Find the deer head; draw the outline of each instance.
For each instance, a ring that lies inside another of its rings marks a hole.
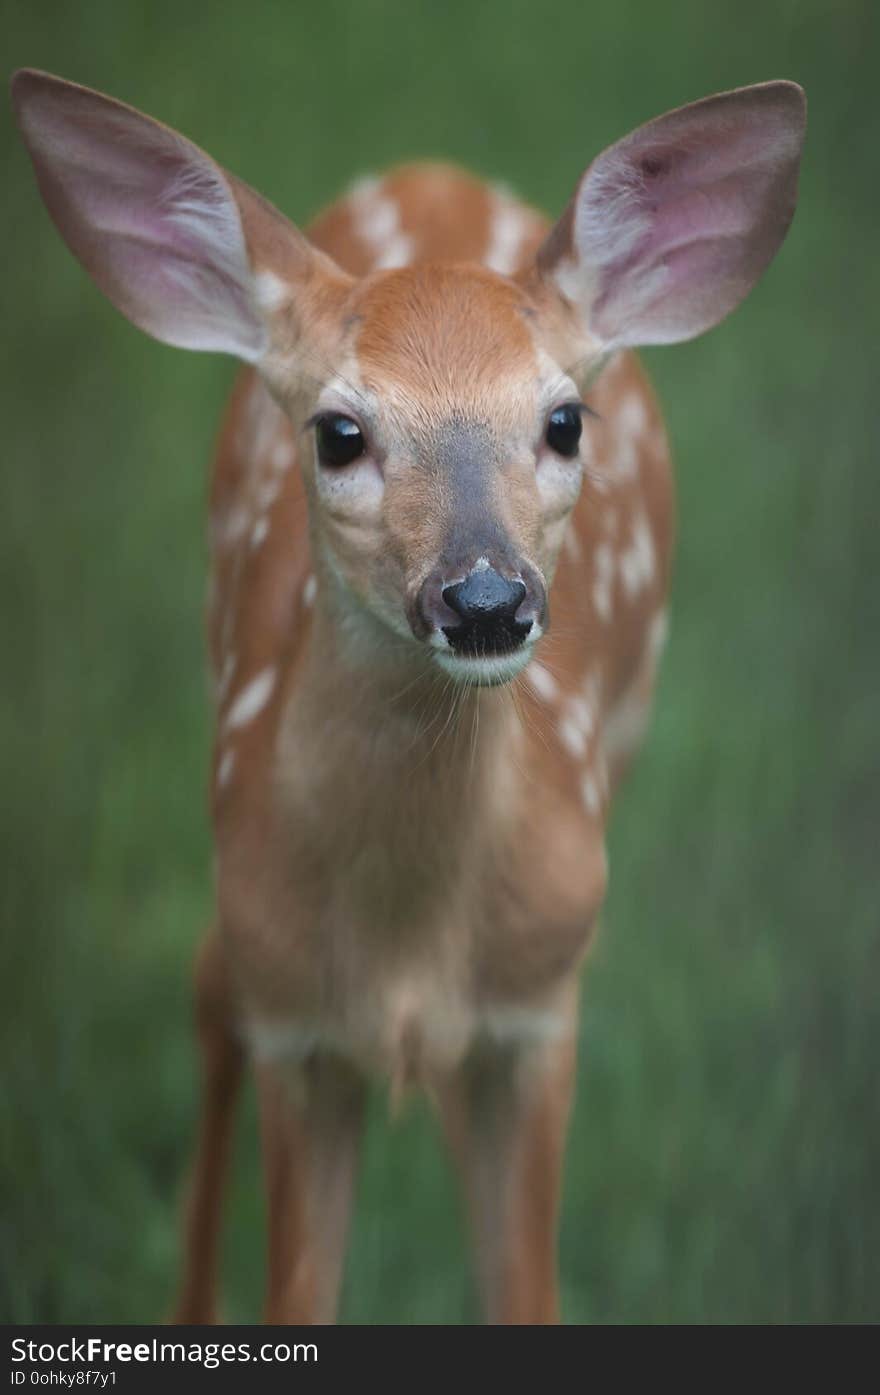
[[[582,426],[584,388],[614,349],[688,339],[711,327],[740,302],[778,250],[793,215],[805,115],[803,92],[791,82],[773,82],[708,98],[649,122],[598,156],[583,174],[568,208],[525,273],[513,279],[471,264],[425,263],[353,278],[313,247],[284,216],[186,139],[116,100],[28,69],[13,79],[14,104],[44,200],[62,236],[105,294],[131,321],[159,340],[187,348],[228,352],[256,365],[299,434],[316,563],[327,582],[323,592],[340,615],[373,620],[369,632],[378,646],[387,638],[465,682],[504,682],[525,665],[548,623],[547,594],[566,522],[579,493],[586,457]]]

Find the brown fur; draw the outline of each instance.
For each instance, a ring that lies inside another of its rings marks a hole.
[[[454,692],[383,640],[371,665],[349,655],[319,588],[315,606],[304,603],[305,576],[324,576],[321,547],[338,524],[322,512],[307,458],[300,469],[275,467],[301,443],[253,372],[241,375],[220,440],[212,490],[214,580],[210,646],[219,680],[227,654],[237,656],[222,699],[213,796],[218,845],[218,944],[236,989],[232,1036],[255,1015],[267,1021],[313,1023],[339,1044],[309,1065],[259,1065],[272,1239],[268,1312],[276,1321],[329,1317],[339,1276],[350,1165],[330,1188],[309,1170],[342,1125],[343,1061],[388,1078],[393,1088],[422,1083],[438,1101],[466,1179],[489,1314],[498,1320],[542,1321],[556,1318],[554,1258],[559,1165],[571,1086],[577,973],[604,895],[604,829],[610,795],[599,750],[603,715],[634,686],[647,704],[654,663],[647,639],[667,591],[671,528],[669,462],[659,414],[636,359],[624,354],[595,383],[588,398],[599,416],[586,424],[594,460],[558,557],[543,557],[551,589],[552,627],[537,656],[558,687],[553,702],[540,699],[523,676],[509,689]],[[541,341],[574,354],[583,348],[557,301],[546,305],[526,269],[540,224],[522,244],[523,280],[508,280],[478,267],[487,241],[490,194],[466,175],[411,166],[388,180],[418,254],[412,268],[368,274],[314,338],[351,370],[357,389],[393,408],[400,438],[429,444],[442,421],[464,414],[506,442],[527,431]],[[411,588],[436,548],[442,519],[449,508],[434,460],[421,471],[386,465],[386,517],[374,526],[349,528],[334,544],[355,590]],[[592,594],[595,555],[604,538],[624,552],[636,517],[647,519],[657,565],[633,598],[611,580],[612,621],[597,612]],[[512,459],[492,488],[507,526],[525,548],[539,546],[538,512],[524,446],[522,468]],[[480,1035],[481,1013],[492,1010],[557,1014],[558,1034],[533,1046],[493,1045]],[[351,212],[344,200],[316,221],[311,238],[348,271],[368,271]],[[280,676],[269,703],[231,738],[222,729],[231,699],[268,666]],[[559,735],[564,708],[581,696],[590,675],[595,722],[576,761]],[[641,402],[645,420],[623,439],[616,413],[625,398]],[[300,371],[301,414],[327,372],[322,361]],[[212,1306],[189,1280],[178,1316],[188,1319]],[[354,1094],[345,1112],[345,1155],[353,1160],[359,1113]],[[444,229],[459,262],[423,261]],[[235,770],[222,787],[216,775],[227,750],[234,749]],[[259,548],[251,542],[263,497],[267,532]],[[587,769],[596,785],[596,804],[586,807],[582,786]],[[209,1099],[206,1137],[217,1128]]]

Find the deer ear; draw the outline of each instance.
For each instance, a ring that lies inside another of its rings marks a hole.
[[[689,339],[715,325],[745,297],[780,247],[794,213],[806,110],[804,92],[795,83],[777,81],[719,94],[671,112],[643,126],[605,151],[587,169],[567,210],[537,254],[538,270],[582,310],[589,330],[606,348],[668,343]]]
[[[269,311],[277,306],[279,285],[289,286],[319,262],[327,262],[283,216],[184,137],[126,105],[90,90],[34,70],[22,70],[12,78],[13,105],[44,201],[65,242],[109,299],[136,325],[163,342],[192,349],[224,351],[250,362],[259,361],[269,343]]]

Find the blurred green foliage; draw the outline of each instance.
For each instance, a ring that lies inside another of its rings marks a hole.
[[[804,83],[812,106],[800,210],[780,258],[744,308],[705,340],[647,356],[665,404],[680,469],[680,535],[671,640],[651,740],[614,817],[607,923],[587,976],[579,1093],[568,1158],[562,1249],[565,1312],[570,1321],[848,1321],[880,1318],[880,1182],[878,926],[878,367],[877,7],[868,0],[791,0],[448,3],[260,0],[234,6],[100,0],[81,6],[17,1],[2,7],[6,64],[40,66],[115,94],[180,128],[302,221],[354,175],[408,155],[446,155],[514,185],[534,203],[559,211],[583,165],[605,144],[658,112],[716,90],[782,75]],[[0,549],[3,679],[0,701],[3,1092],[0,1096],[1,1317],[17,1321],[152,1321],[164,1314],[173,1288],[178,1200],[195,1103],[188,997],[191,948],[210,911],[210,851],[204,800],[209,729],[201,634],[204,482],[217,417],[234,370],[230,362],[161,348],[126,326],[67,255],[45,215],[10,120],[3,123],[2,543]],[[415,1107],[393,1131],[378,1099],[370,1129],[343,1310],[348,1321],[458,1321],[476,1314],[452,1185],[428,1111]],[[226,1241],[226,1313],[242,1321],[259,1314],[264,1227],[252,1100],[245,1111]]]

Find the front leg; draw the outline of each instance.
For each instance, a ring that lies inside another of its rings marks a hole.
[[[234,1110],[242,1076],[242,1049],[235,1027],[235,1012],[228,979],[228,969],[218,935],[212,929],[201,947],[197,960],[195,980],[195,1013],[202,1077],[202,1097],[197,1143],[185,1216],[182,1277],[172,1322],[184,1324],[214,1323],[221,1212],[233,1123]]]
[[[363,1119],[366,1086],[352,1068],[336,1058],[318,1055],[299,1065],[258,1063],[256,1070],[260,1107],[263,1155],[268,1197],[268,1277],[266,1307],[266,1322],[277,1324],[329,1323],[335,1319]]]
[[[444,1127],[463,1181],[487,1318],[490,1323],[541,1324],[558,1322],[557,1229],[563,1152],[571,1099],[576,1051],[576,1015],[573,1010],[560,1037],[535,1044],[494,1044],[481,1047],[438,1092]]]

